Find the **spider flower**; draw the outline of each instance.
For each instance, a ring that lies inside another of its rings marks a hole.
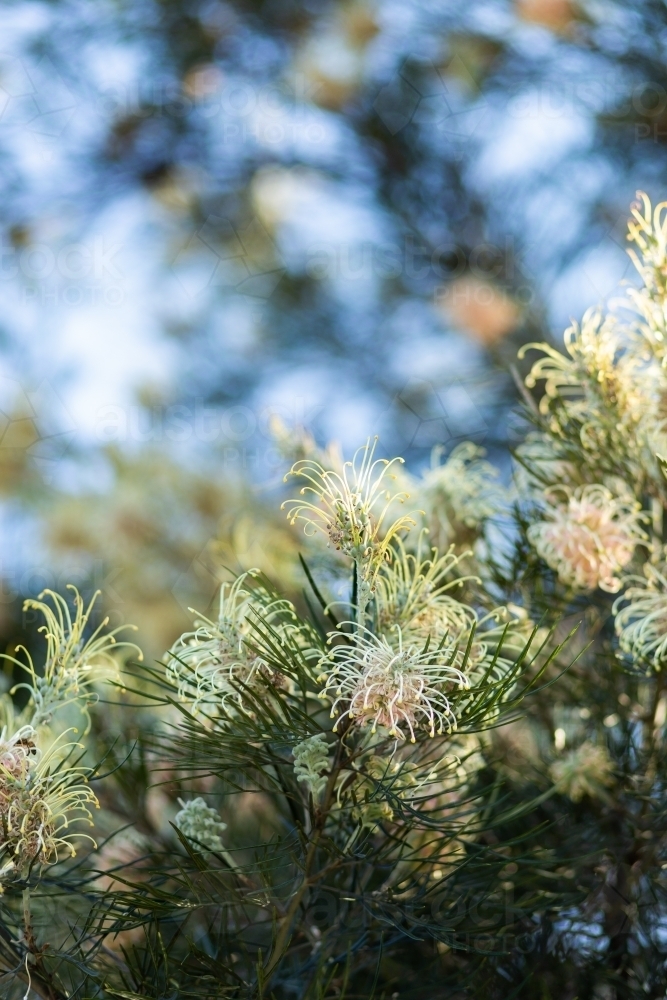
[[[321,678],[325,683],[320,697],[333,697],[331,717],[338,717],[334,727],[334,732],[344,717],[361,726],[370,724],[374,733],[379,725],[388,730],[390,736],[403,740],[409,732],[411,742],[415,742],[417,730],[425,729],[430,737],[455,731],[457,721],[445,688],[468,688],[468,681],[462,668],[465,663],[465,649],[451,641],[429,651],[428,645],[404,640],[399,626],[391,640],[386,636],[377,636],[366,628],[357,630],[350,645],[337,645],[320,662]],[[329,642],[339,637],[339,633],[330,633]]]
[[[381,633],[388,633],[396,625],[400,626],[404,638],[409,636],[423,643],[429,636],[436,645],[447,635],[458,639],[477,623],[477,615],[474,609],[456,599],[450,593],[453,589],[462,587],[468,580],[477,579],[469,576],[451,579],[451,573],[457,569],[460,559],[451,549],[441,557],[436,549],[432,550],[431,558],[423,559],[421,555],[422,533],[416,554],[408,552],[401,540],[397,541],[391,562],[385,564],[378,575],[376,597],[378,628]]]
[[[278,612],[289,611],[291,607],[287,601],[257,601],[253,593],[244,587],[247,578],[257,572],[253,570],[243,574],[230,584],[223,584],[220,590],[218,619],[214,622],[202,616],[195,621],[196,630],[183,634],[167,653],[167,678],[176,685],[180,700],[191,702],[196,711],[202,702],[219,702],[223,710],[243,705],[242,689],[249,687],[260,677],[267,677],[279,681],[264,659],[254,651],[250,642],[253,633],[247,618],[261,607],[264,619],[268,621]]]
[[[621,454],[635,452],[637,431],[652,393],[655,376],[648,365],[643,344],[636,334],[620,333],[614,316],[603,317],[601,311],[592,309],[585,313],[581,325],[573,324],[564,334],[566,353],[562,354],[548,344],[526,344],[519,353],[519,358],[532,349],[540,350],[543,356],[536,361],[526,379],[527,388],[533,388],[539,380],[544,380],[544,393],[539,403],[540,412],[549,417],[550,430],[558,437],[572,432],[571,420],[578,426],[581,445],[598,458],[605,458],[604,449]]]
[[[87,707],[96,698],[91,689],[94,683],[110,673],[117,676],[118,668],[114,653],[121,648],[132,648],[142,658],[141,650],[134,643],[115,639],[118,633],[134,626],[121,626],[103,634],[109,619],[105,618],[86,640],[85,635],[99,591],[94,595],[87,608],[76,588],[68,585],[74,594],[75,612],[72,617],[68,603],[62,596],[50,590],[43,591],[37,600],[25,600],[24,610],[35,609],[44,616],[47,623],[38,630],[44,633],[48,645],[43,674],[38,674],[28,651],[19,646],[27,659],[27,664],[3,653],[3,658],[17,664],[29,677],[29,681],[17,684],[14,690],[24,688],[30,692],[31,725],[35,728],[49,724],[55,711],[71,703],[78,703],[90,723]],[[45,596],[51,599],[53,607],[42,600]]]
[[[442,642],[459,643],[465,648],[471,631],[476,630],[468,655],[467,672],[470,676],[477,667],[488,665],[488,652],[496,651],[494,674],[503,673],[510,665],[510,660],[500,655],[498,647],[518,653],[525,643],[516,644],[516,621],[512,622],[505,607],[500,607],[486,614],[479,614],[476,609],[454,597],[452,591],[469,583],[480,583],[475,576],[453,576],[467,552],[457,556],[451,548],[441,557],[436,549],[431,550],[430,558],[422,558],[422,533],[415,553],[408,552],[401,541],[397,542],[392,560],[383,567],[378,577],[376,603],[378,633],[389,636],[396,625],[400,627],[404,642],[409,640],[423,647],[428,639],[432,649]],[[511,621],[512,628],[507,631],[501,623]]]
[[[615,626],[621,650],[636,660],[651,663],[656,670],[660,670],[667,657],[667,568],[664,563],[660,568],[648,562],[644,568],[646,582],[641,581],[643,585],[629,587],[616,601],[613,609],[615,616]]]
[[[288,506],[288,517],[291,524],[303,519],[307,533],[320,532],[326,536],[329,544],[354,559],[357,566],[359,587],[359,604],[364,609],[373,592],[380,567],[390,556],[390,541],[402,531],[415,525],[414,518],[404,514],[385,526],[391,505],[404,502],[409,496],[404,492],[392,493],[387,487],[387,480],[397,478],[390,470],[396,464],[402,463],[403,459],[374,459],[377,437],[371,446],[370,440],[356,452],[352,460],[344,463],[341,472],[328,470],[316,461],[308,459],[295,463],[288,475],[304,478],[309,483],[300,490],[301,495],[314,497],[315,501],[295,499],[286,501],[283,507]]]
[[[76,853],[74,842],[76,838],[91,838],[71,828],[80,824],[93,825],[91,807],[99,807],[96,797],[87,783],[88,769],[68,765],[68,754],[63,760],[63,751],[79,749],[79,743],[64,748],[57,739],[45,755],[38,753],[27,726],[9,738],[3,732],[0,763],[0,851],[16,870],[25,871],[35,864],[44,865],[58,862],[63,851],[73,857]]]
[[[628,289],[628,296],[642,317],[641,332],[651,346],[654,356],[661,362],[663,367],[667,366],[667,328],[665,310],[667,262],[667,202],[661,202],[653,208],[650,200],[644,192],[637,192],[638,200],[632,205],[627,238],[636,248],[628,252],[642,280],[642,287]]]
[[[433,450],[431,468],[426,472],[420,485],[424,503],[437,525],[441,526],[445,536],[449,538],[456,533],[456,525],[476,531],[491,517],[507,506],[507,495],[498,482],[498,472],[488,461],[484,460],[485,451],[471,442],[464,442],[454,448],[444,464],[440,461],[442,449],[437,447]]]
[[[550,765],[550,774],[558,790],[569,797],[574,802],[578,802],[585,796],[602,799],[608,801],[609,797],[606,788],[613,784],[613,765],[606,748],[586,741],[579,747],[570,751]]]
[[[601,589],[614,594],[621,588],[621,581],[617,574],[631,562],[637,544],[646,540],[640,526],[643,516],[637,501],[616,497],[605,487],[597,484],[581,487],[572,492],[565,488],[547,491],[545,517],[528,528],[528,538],[544,561],[557,572],[563,583],[581,590]],[[559,502],[558,492],[563,494],[565,502]]]

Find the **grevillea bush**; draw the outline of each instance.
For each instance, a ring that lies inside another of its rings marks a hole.
[[[18,649],[13,660],[25,679],[4,697],[0,757],[1,864],[0,951],[4,997],[66,998],[276,998],[589,998],[664,997],[667,986],[667,687],[667,550],[663,539],[667,494],[667,208],[642,196],[633,208],[628,234],[641,284],[629,287],[612,313],[591,312],[566,332],[564,351],[534,343],[524,394],[525,441],[516,449],[512,482],[505,486],[478,446],[465,442],[418,477],[370,439],[347,461],[298,432],[276,428],[280,448],[297,459],[287,475],[286,518],[301,528],[302,595],[296,598],[252,568],[222,583],[213,611],[193,613],[193,626],[153,665],[93,621],[81,598],[47,594],[32,605],[44,618],[45,658],[39,666]],[[97,720],[123,712],[123,736],[110,743]]]

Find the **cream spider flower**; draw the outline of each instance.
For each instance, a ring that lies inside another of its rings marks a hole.
[[[428,639],[432,649],[444,641],[461,644],[465,649],[471,630],[476,632],[469,651],[466,672],[470,678],[478,668],[485,669],[490,661],[489,652],[496,652],[493,673],[497,677],[511,667],[511,659],[500,655],[499,646],[511,654],[519,654],[525,643],[518,638],[517,627],[520,623],[503,606],[484,614],[453,596],[452,591],[471,583],[480,583],[480,579],[472,575],[452,576],[468,553],[455,554],[452,547],[442,556],[433,548],[428,559],[422,558],[423,531],[415,553],[408,552],[400,539],[396,544],[392,561],[383,567],[378,577],[376,600],[378,633],[390,636],[396,625],[400,627],[404,642],[410,640],[422,647]],[[507,621],[510,629],[503,627]]]
[[[289,602],[282,600],[262,600],[244,586],[248,578],[252,578],[258,571],[252,570],[241,575],[231,584],[225,583],[220,587],[218,619],[214,622],[202,616],[195,621],[196,629],[182,635],[167,653],[167,677],[177,687],[180,700],[191,702],[196,712],[202,702],[219,704],[223,711],[243,707],[243,687],[249,687],[260,676],[279,682],[280,678],[252,648],[252,629],[249,623],[253,611],[261,609],[264,620],[269,621],[279,612],[292,611]]]
[[[88,706],[97,699],[91,688],[95,682],[109,675],[118,676],[118,665],[114,655],[120,648],[133,649],[142,658],[141,650],[133,642],[117,641],[116,634],[135,626],[121,626],[102,634],[109,620],[105,618],[86,640],[85,635],[95,603],[100,592],[96,592],[86,609],[80,593],[73,585],[67,585],[74,592],[75,612],[73,618],[67,602],[62,596],[50,590],[43,591],[37,600],[25,600],[24,610],[35,609],[45,617],[47,623],[38,630],[44,633],[47,643],[47,652],[43,675],[36,672],[31,656],[23,646],[17,648],[26,655],[27,664],[3,653],[3,658],[15,663],[29,675],[29,681],[16,685],[13,691],[23,688],[29,691],[31,700],[29,708],[31,725],[36,728],[50,723],[54,712],[72,703],[78,703],[90,725]],[[41,600],[46,596],[52,600],[53,607]]]
[[[397,626],[391,642],[387,636],[378,636],[365,628],[357,630],[350,644],[338,644],[320,661],[320,679],[325,682],[320,697],[333,697],[331,717],[338,717],[333,729],[346,717],[360,726],[371,724],[373,734],[379,726],[387,729],[390,736],[405,740],[407,728],[412,743],[416,741],[416,731],[425,728],[431,737],[456,730],[457,721],[445,688],[468,688],[468,681],[462,668],[465,663],[465,648],[451,641],[429,650],[428,645],[404,641],[401,629]],[[330,633],[329,642],[340,637],[340,633]]]
[[[586,741],[579,747],[569,751],[550,765],[550,775],[558,790],[569,797],[574,803],[587,796],[609,802],[609,795],[606,789],[614,783],[613,764],[605,747]]]
[[[614,594],[621,588],[621,581],[617,574],[628,565],[638,544],[647,539],[639,524],[645,518],[637,501],[614,496],[606,487],[598,484],[580,487],[571,492],[566,486],[545,491],[546,517],[528,528],[528,537],[538,553],[551,568],[556,570],[561,580],[567,585],[583,590],[601,589]],[[559,494],[563,496],[564,502],[559,502]]]
[[[625,329],[621,335],[615,316],[604,316],[598,309],[590,309],[584,314],[581,325],[574,323],[564,332],[565,354],[546,344],[533,343],[524,345],[519,352],[520,359],[530,349],[540,350],[544,355],[535,362],[525,382],[530,389],[540,380],[544,380],[544,393],[539,403],[540,412],[551,417],[551,430],[558,436],[562,434],[563,421],[575,420],[579,425],[579,435],[584,448],[594,451],[604,447],[627,449],[646,410],[647,389],[656,379],[648,366],[645,347],[636,333]]]
[[[632,205],[627,239],[637,247],[628,252],[642,280],[642,287],[638,289],[628,288],[628,295],[643,319],[641,331],[650,345],[655,356],[663,366],[667,365],[667,202],[662,202],[652,208],[651,201],[645,193],[637,191],[638,201]]]
[[[409,496],[403,492],[392,493],[387,487],[387,480],[397,478],[390,471],[393,465],[402,463],[403,459],[374,459],[377,437],[357,450],[352,460],[343,464],[342,472],[328,470],[314,460],[308,459],[295,463],[287,476],[300,476],[310,483],[300,490],[302,496],[309,494],[316,498],[316,502],[296,499],[286,501],[282,506],[288,506],[288,519],[292,525],[298,520],[304,520],[306,533],[322,532],[332,546],[354,559],[357,569],[359,620],[373,593],[379,568],[391,556],[390,543],[401,531],[408,530],[416,524],[410,515],[402,515],[385,527],[386,516],[393,504],[403,503]]]
[[[498,471],[484,458],[485,450],[470,442],[464,442],[454,448],[445,462],[441,462],[442,449],[437,447],[433,450],[430,469],[424,475],[420,485],[425,507],[446,538],[451,538],[457,525],[476,531],[486,521],[507,506],[507,495],[498,482]]]
[[[615,616],[615,626],[621,650],[636,660],[650,663],[659,671],[667,658],[667,568],[664,563],[659,567],[647,562],[644,568],[646,582],[641,586],[631,586],[616,601],[613,608]]]
[[[456,599],[449,592],[478,578],[469,575],[452,579],[451,575],[457,568],[461,559],[451,548],[442,556],[433,548],[430,558],[422,558],[424,532],[421,532],[416,553],[408,552],[401,539],[396,541],[391,561],[383,565],[377,579],[376,591],[377,625],[380,633],[389,633],[395,625],[400,626],[404,638],[409,636],[423,643],[430,636],[435,646],[446,636],[458,639],[476,625],[478,617],[474,609]]]
[[[100,808],[96,797],[86,782],[90,769],[68,765],[69,753],[82,749],[79,744],[62,745],[61,738],[55,741],[44,755],[38,752],[30,735],[26,732],[30,727],[24,728],[8,740],[3,733],[3,753],[0,762],[0,851],[16,870],[24,871],[35,864],[44,865],[57,862],[63,850],[72,857],[76,854],[74,839],[93,839],[71,828],[80,824],[94,826],[90,807]]]

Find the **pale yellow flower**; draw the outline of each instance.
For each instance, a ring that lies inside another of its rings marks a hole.
[[[642,280],[642,287],[638,289],[630,288],[627,294],[642,318],[640,329],[654,354],[664,367],[667,363],[667,202],[661,202],[653,208],[646,193],[638,192],[638,201],[633,204],[628,229],[628,240],[637,249],[630,249],[629,254]]]
[[[419,485],[419,496],[427,510],[427,516],[437,534],[453,541],[457,528],[463,527],[476,531],[490,518],[507,507],[507,494],[498,481],[498,471],[485,458],[485,450],[471,442],[463,442],[455,447],[445,461],[441,461],[442,449],[437,447],[433,450],[430,470],[425,473]]]
[[[539,406],[540,411],[548,420],[548,430],[555,440],[571,440],[575,434],[587,454],[586,459],[596,467],[614,458],[636,467],[638,459],[636,438],[647,408],[647,401],[652,398],[655,374],[651,369],[645,346],[635,330],[620,327],[616,318],[591,308],[586,312],[580,325],[573,323],[564,333],[565,352],[561,353],[549,344],[526,344],[519,353],[520,358],[530,349],[539,350],[543,356],[536,361],[525,381],[529,388],[544,380],[544,391]]]
[[[262,589],[255,590],[247,589],[244,584],[258,572],[253,570],[239,576],[232,584],[226,583],[220,587],[218,616],[215,622],[201,616],[195,621],[196,629],[182,635],[167,653],[167,677],[177,687],[180,700],[191,702],[195,712],[204,701],[209,709],[216,704],[224,711],[243,707],[243,688],[251,687],[258,677],[272,677],[273,673],[263,658],[253,650],[251,619],[260,610],[264,621],[270,621],[279,612],[291,612],[291,605],[286,600],[270,600]]]
[[[323,532],[330,545],[355,560],[359,587],[358,602],[362,614],[374,590],[378,572],[384,561],[391,557],[390,542],[401,532],[414,526],[415,522],[411,516],[403,515],[385,525],[386,516],[393,504],[404,502],[408,495],[402,492],[394,493],[387,489],[387,481],[395,478],[389,470],[394,464],[403,462],[402,458],[374,459],[377,438],[357,450],[352,460],[345,462],[341,472],[328,470],[314,460],[308,459],[295,463],[288,475],[304,478],[309,483],[300,490],[301,495],[311,495],[315,501],[295,499],[286,502],[290,524],[303,519],[306,532]]]
[[[376,628],[379,634],[386,635],[391,643],[396,627],[400,627],[404,644],[411,642],[423,648],[428,639],[432,650],[445,641],[447,647],[457,643],[465,649],[472,631],[475,635],[469,649],[466,671],[469,678],[484,674],[493,661],[492,672],[495,677],[502,676],[511,666],[511,657],[518,655],[524,644],[519,634],[517,621],[503,606],[483,614],[454,596],[454,592],[467,584],[480,582],[475,576],[454,576],[467,552],[458,557],[451,549],[441,556],[436,549],[431,550],[430,558],[422,557],[423,532],[415,553],[408,552],[400,539],[395,545],[392,560],[384,565],[377,579],[376,596]]]
[[[74,840],[89,837],[73,829],[80,824],[93,825],[90,807],[99,807],[96,797],[86,782],[89,769],[68,765],[67,750],[74,751],[81,746],[75,743],[64,748],[59,738],[43,755],[34,751],[34,742],[25,736],[4,741],[4,745],[12,748],[3,754],[4,763],[0,763],[0,851],[17,870],[22,871],[34,864],[44,865],[58,861],[63,850],[70,856],[75,856]]]
[[[664,563],[660,567],[648,562],[643,569],[647,581],[641,585],[631,586],[616,600],[613,610],[615,614],[615,627],[618,635],[621,650],[639,661],[649,662],[657,670],[661,669],[667,655],[667,568]]]
[[[97,698],[92,688],[94,683],[109,676],[118,677],[118,663],[115,655],[119,649],[132,649],[141,660],[141,650],[132,642],[116,640],[117,634],[135,626],[120,626],[108,632],[103,631],[110,619],[104,618],[97,628],[85,639],[85,635],[99,591],[95,594],[87,607],[75,586],[67,585],[74,595],[75,613],[72,617],[68,603],[61,595],[50,590],[43,591],[37,600],[29,599],[24,602],[24,610],[33,609],[41,613],[47,622],[38,630],[46,635],[47,651],[43,672],[36,672],[31,656],[24,647],[18,647],[27,659],[27,664],[2,653],[3,658],[19,665],[29,676],[29,681],[16,685],[15,690],[23,688],[30,692],[30,723],[35,728],[49,724],[55,711],[76,702],[90,723],[87,707]],[[48,596],[53,606],[43,601]]]
[[[442,556],[436,549],[431,550],[429,558],[423,558],[424,532],[420,536],[416,553],[408,552],[402,541],[397,541],[391,561],[385,564],[378,575],[376,589],[377,624],[379,632],[389,634],[394,626],[400,626],[404,640],[409,637],[423,643],[430,636],[435,646],[446,636],[457,640],[477,624],[478,616],[474,609],[455,598],[451,592],[478,578],[468,576],[453,576],[462,560],[451,548]]]

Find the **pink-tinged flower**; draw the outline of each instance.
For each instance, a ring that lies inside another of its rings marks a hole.
[[[352,645],[337,645],[321,662],[322,678],[326,682],[321,697],[334,696],[331,717],[338,716],[342,705],[343,710],[334,727],[346,716],[359,725],[371,724],[373,733],[379,725],[388,730],[391,737],[406,739],[406,729],[413,743],[417,729],[426,729],[430,737],[456,730],[456,718],[446,691],[469,687],[463,668],[465,664],[465,643],[459,646],[455,641],[445,642],[430,652],[427,644],[404,643],[400,628],[396,627],[396,634],[391,641],[385,636],[379,637],[368,630],[357,631]]]
[[[643,516],[637,501],[615,497],[606,487],[597,484],[581,487],[571,492],[565,487],[545,493],[546,504],[545,519],[529,526],[528,537],[538,553],[552,569],[556,570],[563,583],[581,590],[601,589],[614,594],[621,588],[621,581],[617,574],[630,563],[637,545],[646,539],[640,526]],[[566,502],[559,502],[559,492]]]

